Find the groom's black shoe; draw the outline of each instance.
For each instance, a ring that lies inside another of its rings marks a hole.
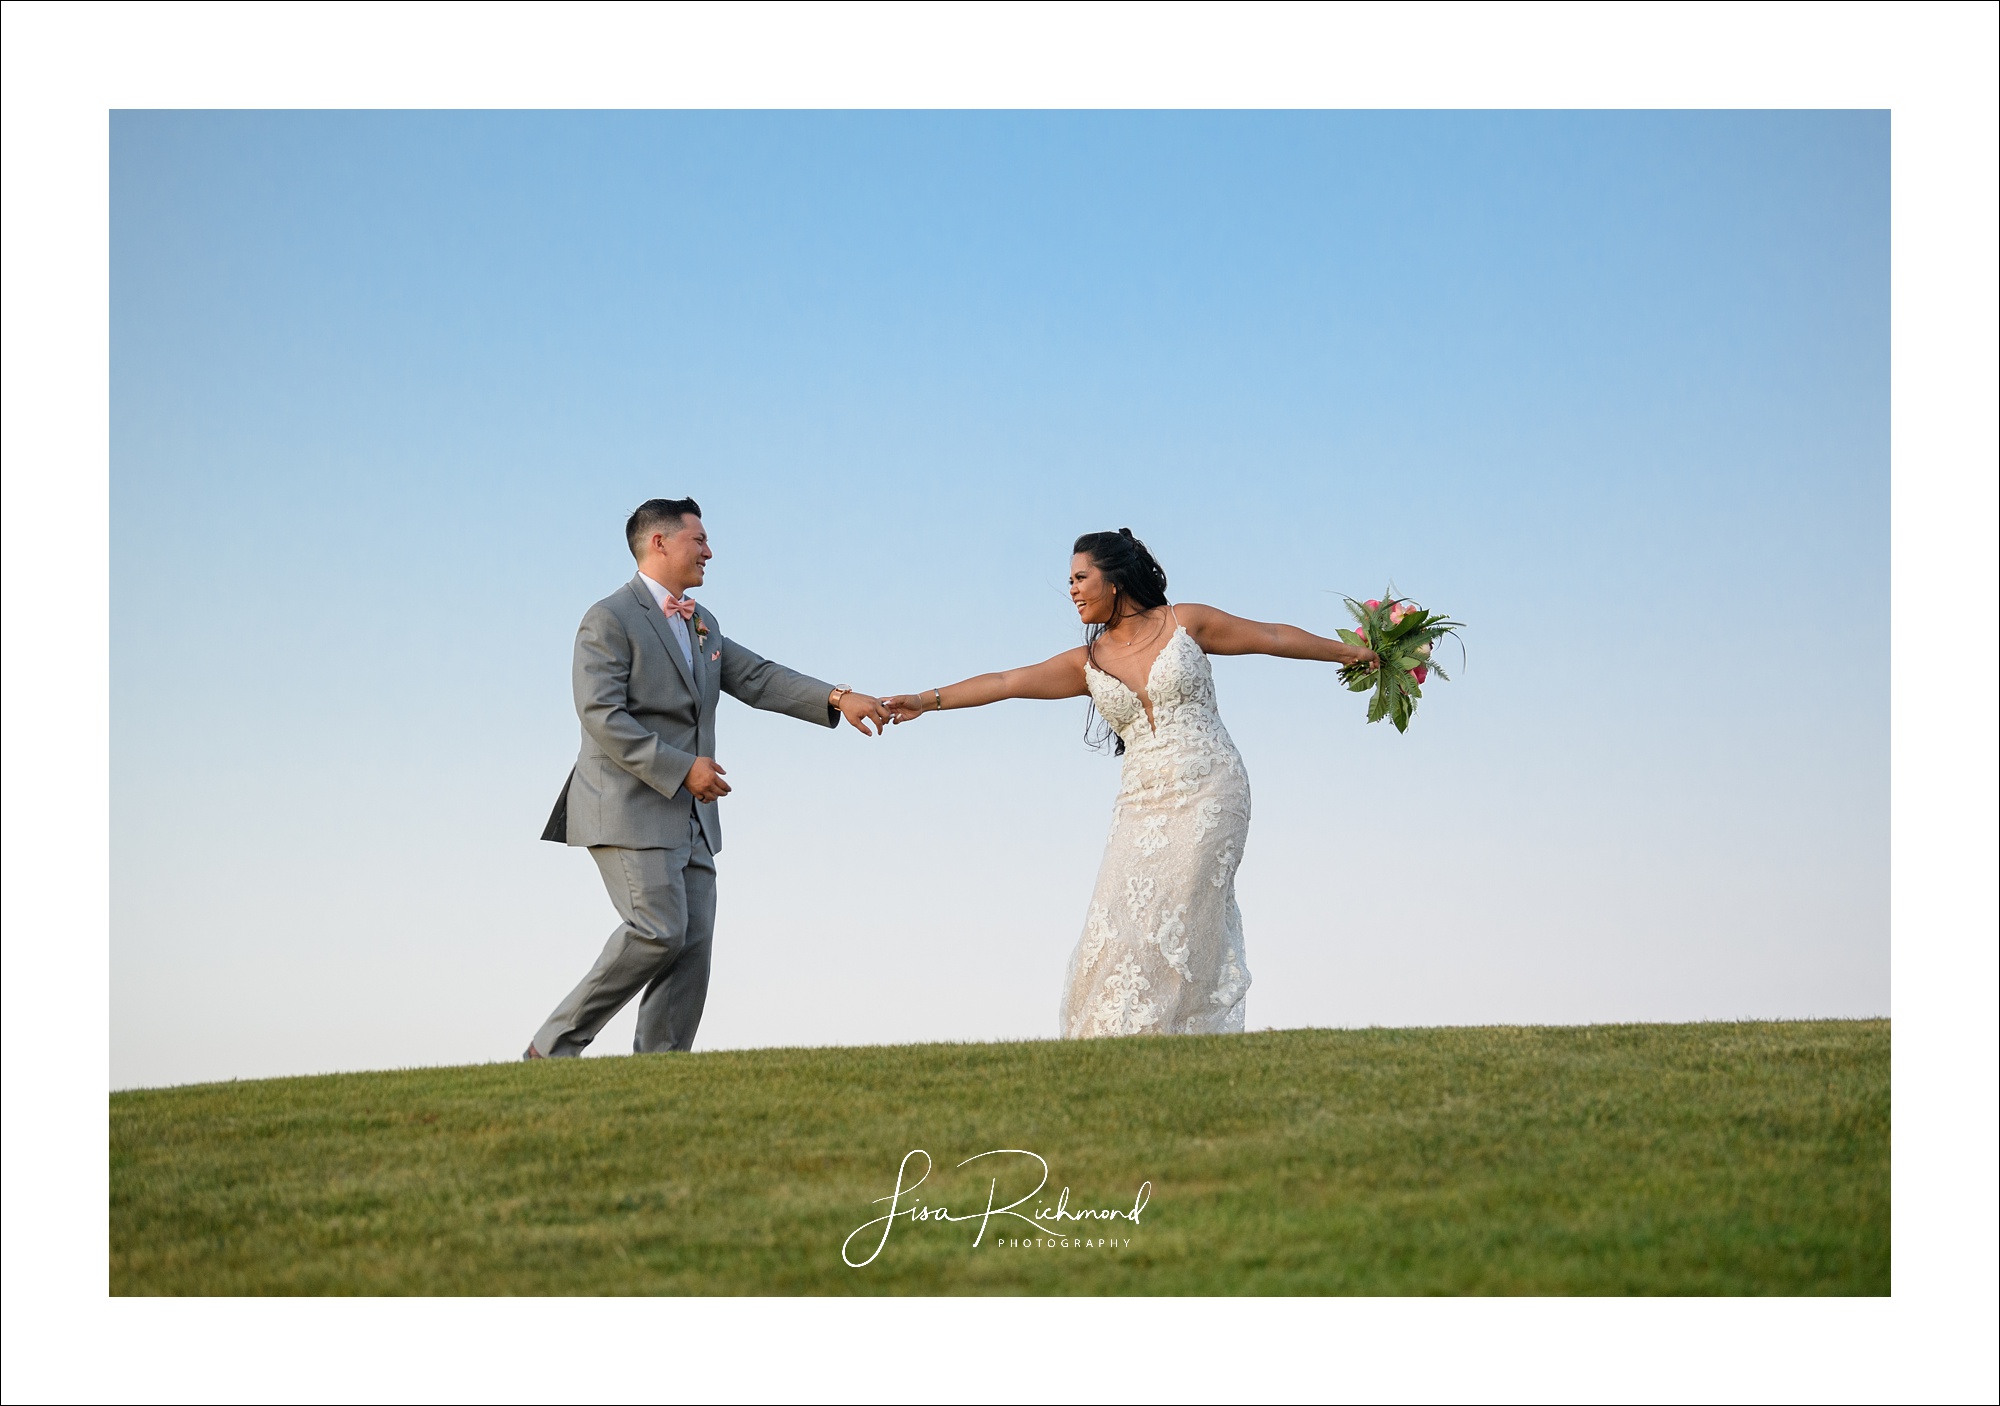
[[[532,1043],[531,1043],[521,1057],[523,1061],[532,1060],[547,1058],[542,1053],[538,1051]]]

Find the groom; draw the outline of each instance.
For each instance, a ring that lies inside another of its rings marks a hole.
[[[731,790],[715,760],[715,712],[721,690],[754,707],[833,727],[842,716],[865,735],[878,735],[888,716],[878,701],[769,662],[723,636],[712,611],[688,598],[713,555],[697,503],[685,499],[646,501],[628,519],[625,536],[639,568],[632,582],[590,608],[578,629],[573,656],[572,687],[582,727],[582,750],[541,838],[588,848],[622,920],[589,973],[552,1013],[522,1058],[578,1056],[626,1001],[640,994],[634,1051],[689,1050],[702,1015],[709,977],[716,871],[713,856],[722,846],[718,801]]]

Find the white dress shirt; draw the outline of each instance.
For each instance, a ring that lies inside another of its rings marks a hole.
[[[688,622],[675,613],[667,616],[670,630],[681,647],[685,659],[691,670],[694,666],[694,657]],[[657,608],[664,610],[666,601],[670,598],[678,600],[667,588],[641,572],[641,578],[654,598]]]

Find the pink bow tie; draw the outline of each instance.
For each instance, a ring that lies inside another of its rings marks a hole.
[[[668,596],[660,603],[664,613],[670,616],[678,616],[685,621],[692,618],[697,604],[692,599],[684,596],[678,599]]]

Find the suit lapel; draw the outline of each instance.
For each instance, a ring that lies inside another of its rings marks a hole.
[[[654,601],[645,584],[636,576],[627,586],[638,600],[654,629],[673,665],[679,672],[690,693],[696,700],[698,708],[702,700],[692,670],[669,626],[664,612]]]
[[[719,625],[711,615],[704,620],[709,629],[709,636],[701,660],[705,705],[712,713],[719,705],[723,671],[721,656],[726,641]]]
[[[701,717],[707,718],[712,715],[713,697],[719,665],[708,658],[706,642],[693,629],[694,622],[690,621],[690,642],[696,658],[697,699]],[[696,618],[709,628],[709,639],[719,638],[712,622],[706,616],[706,612],[697,607]]]

